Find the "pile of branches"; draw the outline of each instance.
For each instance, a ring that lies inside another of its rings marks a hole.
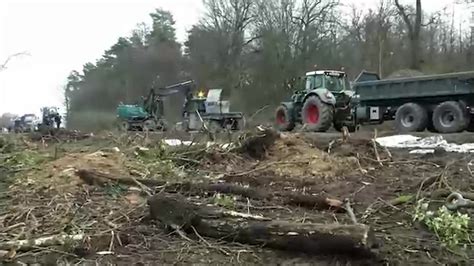
[[[30,138],[32,141],[51,142],[67,142],[78,141],[86,139],[91,137],[94,135],[91,133],[83,133],[77,130],[55,129],[51,129],[41,132],[34,132],[30,134]]]
[[[348,204],[344,205],[342,201],[320,196],[301,195],[293,192],[283,192],[275,194],[253,188],[224,183],[195,183],[189,182],[171,184],[148,179],[139,179],[132,177],[117,177],[93,171],[81,170],[76,173],[80,178],[90,185],[106,186],[111,183],[117,183],[138,186],[149,195],[148,203],[150,210],[150,218],[159,221],[168,227],[180,233],[183,238],[187,238],[186,234],[191,234],[199,237],[204,236],[232,242],[236,241],[244,244],[263,245],[272,248],[316,254],[342,254],[360,257],[369,257],[374,256],[371,250],[375,245],[375,240],[369,227],[354,220],[354,224],[299,224],[287,221],[274,222],[269,218],[231,211],[221,208],[211,207],[189,201],[182,194],[205,196],[209,194],[220,193],[232,195],[238,195],[248,199],[263,200],[271,200],[280,199],[283,204],[294,205],[322,210],[329,209],[346,211],[352,214],[352,210]],[[149,189],[157,187],[161,189]]]
[[[12,187],[10,192],[11,198],[5,203],[9,203],[8,211],[0,217],[0,259],[5,261],[14,260],[21,253],[21,257],[34,257],[46,252],[61,254],[73,259],[96,254],[113,254],[115,249],[126,244],[121,241],[125,239],[121,232],[123,228],[127,228],[132,223],[141,219],[143,211],[139,206],[129,204],[118,200],[109,205],[112,191],[102,190],[97,190],[92,187],[82,186],[74,193],[60,194],[48,189],[30,187],[27,192],[24,187]],[[97,241],[107,239],[106,241]]]

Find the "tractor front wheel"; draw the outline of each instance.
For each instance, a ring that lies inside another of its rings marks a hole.
[[[282,105],[277,108],[275,112],[276,126],[278,130],[283,131],[290,131],[294,129],[295,125],[295,124],[289,111],[287,107],[283,105]]]
[[[302,118],[304,127],[307,131],[316,132],[325,132],[331,127],[333,120],[334,113],[334,109],[331,105],[324,103],[316,96],[309,96],[306,100],[303,106],[302,111]]]

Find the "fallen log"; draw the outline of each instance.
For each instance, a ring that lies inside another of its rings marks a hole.
[[[238,195],[247,198],[260,200],[269,197],[269,194],[264,191],[258,189],[236,185],[228,183],[215,183],[217,184],[187,182],[179,183],[169,183],[162,181],[151,179],[136,178],[129,176],[118,177],[113,175],[103,173],[93,170],[80,169],[75,173],[86,183],[90,185],[97,185],[102,186],[112,182],[116,182],[124,185],[135,186],[137,183],[152,187],[157,187],[166,186],[165,191],[169,192],[184,191],[192,193],[202,194],[203,192],[210,193],[217,193]]]
[[[282,193],[281,195],[284,199],[285,204],[289,205],[293,205],[301,207],[319,210],[333,209],[336,210],[343,210],[343,202],[339,200],[333,199],[328,198],[323,196],[317,196],[298,193]]]
[[[374,236],[369,226],[361,224],[346,225],[336,224],[294,223],[283,221],[272,221],[261,217],[257,218],[252,216],[245,217],[241,215],[230,215],[221,209],[213,207],[195,205],[178,194],[173,195],[164,193],[149,198],[148,203],[150,210],[150,218],[157,220],[172,228],[178,227],[187,233],[192,234],[196,232],[200,235],[227,241],[264,246],[277,249],[307,253],[317,255],[343,254],[355,257],[370,257],[374,256],[371,250],[375,242]]]
[[[242,186],[229,183],[195,183],[191,182],[177,183],[169,183],[162,181],[151,179],[147,179],[135,178],[130,176],[118,177],[93,170],[80,169],[75,173],[86,183],[90,185],[98,185],[102,186],[112,182],[117,182],[124,185],[134,186],[140,184],[152,187],[165,186],[164,192],[185,192],[191,194],[216,193],[229,194],[236,195],[251,199],[260,200],[268,199],[274,197],[281,198],[284,204],[297,206],[310,209],[321,210],[333,209],[339,211],[345,211],[342,207],[342,201],[321,196],[308,195],[294,192],[281,192],[274,194],[268,193],[260,189]]]
[[[200,183],[187,182],[183,183],[179,183],[169,184],[165,191],[170,192],[184,192],[193,194],[214,193],[228,194],[240,196],[246,198],[260,200],[271,197],[271,195],[262,190],[254,188],[249,187],[245,187],[229,183]]]
[[[130,177],[124,176],[126,177],[119,177],[111,175],[94,170],[82,169],[76,171],[76,175],[82,180],[86,183],[90,185],[96,185],[103,186],[112,182],[116,182],[121,184],[133,186],[137,185],[137,182],[144,185],[149,186],[162,186],[166,184],[166,182],[150,179],[145,179]]]

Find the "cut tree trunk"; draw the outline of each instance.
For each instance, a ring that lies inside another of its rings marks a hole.
[[[151,179],[136,178],[129,176],[125,176],[117,177],[113,175],[107,174],[92,170],[81,169],[76,172],[77,176],[87,184],[92,185],[104,186],[110,183],[119,183],[124,185],[135,186],[137,183],[152,187],[157,187],[166,186],[164,191],[171,192],[175,192],[182,191],[189,192],[192,194],[213,193],[217,193],[238,195],[246,198],[260,200],[271,197],[271,195],[262,190],[248,187],[245,187],[228,183],[215,183],[217,184],[187,182],[179,183],[169,183],[162,181]]]
[[[297,206],[310,209],[321,210],[333,209],[334,210],[343,211],[343,202],[339,200],[321,196],[308,195],[299,193],[289,192],[281,193],[281,196],[285,199],[285,204]]]
[[[374,256],[371,250],[375,242],[374,236],[369,226],[361,224],[346,225],[335,224],[294,223],[286,221],[273,221],[263,217],[232,213],[214,207],[202,206],[190,202],[178,194],[159,194],[149,198],[150,217],[172,228],[180,228],[186,232],[192,234],[196,231],[201,235],[231,242],[237,242],[248,244],[259,245],[277,249],[307,253],[317,255],[327,255],[342,254],[357,257],[370,257]]]

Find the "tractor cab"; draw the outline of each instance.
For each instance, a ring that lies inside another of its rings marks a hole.
[[[350,90],[350,86],[345,72],[329,70],[317,70],[319,71],[314,71],[306,73],[305,81],[306,79],[305,90],[308,91],[314,90],[316,89],[323,88],[328,90],[333,93],[340,93],[347,90]]]
[[[334,97],[336,100],[336,106],[340,103],[346,104],[352,97],[353,93],[345,72],[340,71],[328,70],[319,70],[315,71],[307,72],[304,78],[304,89],[295,91],[292,97],[292,101],[302,103],[306,99],[307,95],[313,91],[318,90],[322,90],[326,91],[327,97],[330,98]]]
[[[191,92],[190,91],[189,95],[185,101],[184,112],[183,116],[187,118],[189,114],[193,114],[197,111],[200,113],[205,113],[206,111],[206,102],[207,98],[202,90],[197,95],[195,95]]]
[[[340,71],[328,70],[319,70],[306,73],[306,85],[305,90],[306,92],[321,88],[328,90],[328,93],[332,93],[336,100],[335,107],[342,107],[348,105],[351,100],[354,93],[351,88],[349,81],[345,72]]]

